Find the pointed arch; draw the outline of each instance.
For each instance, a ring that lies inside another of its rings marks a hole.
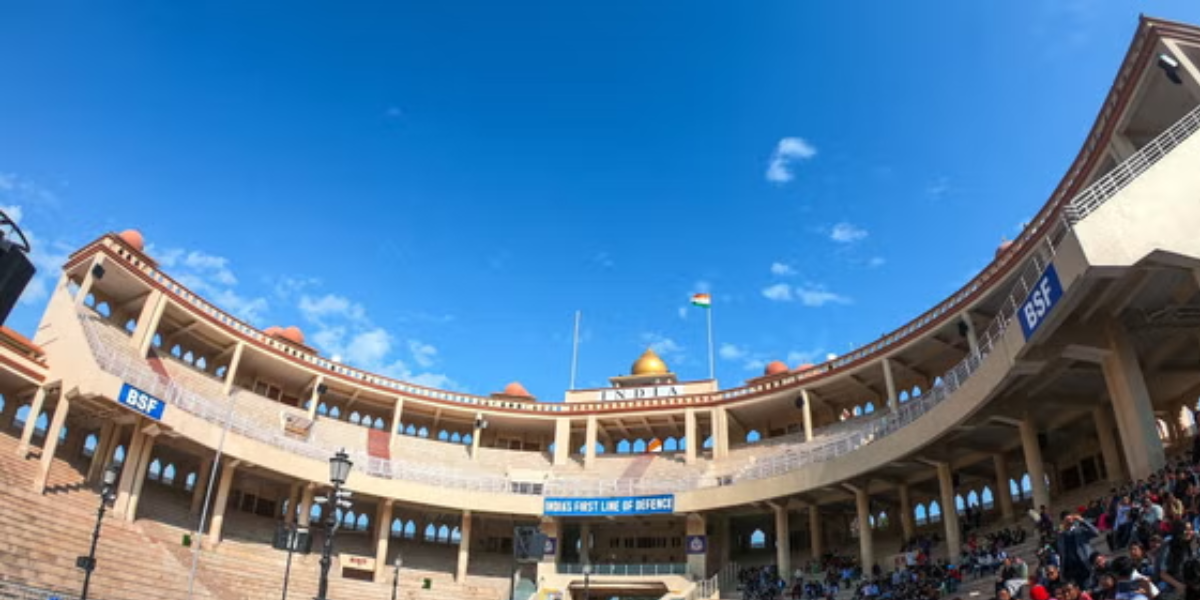
[[[929,517],[929,522],[934,523],[941,521],[942,514],[942,510],[937,500],[930,501],[928,513]]]
[[[152,481],[157,481],[161,478],[162,466],[160,460],[155,457],[150,464],[148,469],[147,478]]]
[[[442,524],[438,529],[438,534],[437,541],[443,543],[449,543],[450,537],[450,528],[446,525]]]
[[[165,469],[162,470],[161,481],[167,485],[173,485],[176,477],[176,466],[172,463],[167,465]]]
[[[328,416],[328,406],[323,402],[319,402],[316,413],[321,416]]]
[[[616,449],[617,454],[627,454],[631,452],[631,445],[628,439],[623,439],[618,442]]]
[[[370,525],[370,518],[365,511],[359,515],[355,522],[355,529],[361,531],[365,531],[369,529]]]
[[[873,402],[868,402],[865,406],[863,410],[864,415],[874,414],[876,408]]]
[[[928,521],[928,513],[926,508],[923,503],[918,503],[915,508],[915,520],[917,525],[925,525]]]
[[[760,432],[755,429],[751,429],[746,435],[745,441],[748,443],[756,443],[761,441],[762,437]]]
[[[967,506],[972,506],[977,507],[981,506],[978,494],[975,490],[971,490],[968,495],[966,499]]]
[[[423,426],[417,432],[417,436],[423,438],[429,438],[429,429]]]
[[[454,433],[450,435],[449,440],[452,443],[462,443],[462,436],[458,432],[454,432]]]
[[[415,520],[409,520],[404,524],[403,535],[404,539],[416,539],[417,526]]]
[[[403,536],[403,532],[404,526],[403,522],[400,518],[396,517],[391,522],[389,530],[389,537],[394,538],[399,538]]]
[[[130,318],[125,322],[124,326],[125,332],[132,334],[136,329],[136,319]]]
[[[639,438],[633,442],[632,447],[632,453],[646,453],[647,445],[646,441]]]
[[[337,406],[333,406],[329,412],[329,417],[333,419],[340,419],[342,410]]]
[[[424,541],[432,542],[436,542],[437,538],[437,527],[431,523],[427,525],[424,531]]]
[[[98,436],[94,432],[88,434],[84,440],[83,449],[83,454],[86,458],[92,456],[96,452],[98,443]],[[0,410],[2,410],[2,405],[0,405]]]
[[[756,528],[749,537],[749,544],[751,549],[761,549],[766,547],[766,535],[761,528]]]
[[[126,448],[122,445],[118,445],[114,451],[113,458],[113,464],[118,465],[123,465],[126,455]]]
[[[348,422],[354,425],[360,425],[361,421],[361,416],[357,411],[353,411],[349,417]]]
[[[663,442],[663,448],[662,448],[664,452],[675,452],[679,451],[679,442],[673,437],[667,437]]]
[[[197,476],[197,472],[191,472],[185,477],[185,482],[184,489],[189,492],[194,490],[196,482]]]
[[[994,506],[994,496],[990,486],[985,486],[980,496],[981,505],[985,508],[989,509]]]
[[[380,417],[376,417],[373,423],[372,428],[378,430],[386,430],[386,426],[383,419]]]
[[[417,434],[417,430],[415,426],[410,423],[404,430],[404,434],[415,437]]]

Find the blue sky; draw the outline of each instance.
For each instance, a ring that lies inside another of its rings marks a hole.
[[[989,262],[996,246],[1036,212],[1075,155],[1126,50],[1140,13],[1200,23],[1200,5],[1187,1],[764,2],[554,2],[202,3],[0,3],[0,201],[34,237],[40,274],[9,324],[32,334],[57,268],[70,250],[108,231],[138,227],[168,271],[259,327],[297,324],[326,355],[407,379],[486,395],[517,379],[543,400],[558,400],[568,383],[574,311],[583,311],[579,385],[592,388],[621,373],[651,343],[685,380],[707,376],[704,314],[687,306],[690,293],[712,291],[721,385],[735,386],[777,357],[793,365],[866,344],[941,300]]]

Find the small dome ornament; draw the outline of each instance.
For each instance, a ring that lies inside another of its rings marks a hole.
[[[670,372],[665,362],[654,352],[652,348],[648,348],[633,364],[631,368],[631,374],[636,376],[651,375],[664,375]]]

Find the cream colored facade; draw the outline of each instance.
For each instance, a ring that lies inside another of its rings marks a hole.
[[[268,501],[276,519],[308,525],[313,495],[326,487],[328,456],[342,447],[356,463],[349,485],[373,528],[359,533],[381,581],[398,551],[392,525],[451,525],[458,534],[455,576],[462,580],[478,552],[504,553],[514,525],[536,525],[555,542],[533,576],[543,589],[576,590],[579,564],[679,566],[671,575],[595,575],[598,584],[654,580],[680,591],[721,570],[735,556],[774,562],[784,569],[825,551],[855,552],[867,565],[886,561],[899,541],[921,530],[939,530],[953,549],[960,543],[956,498],[976,494],[993,498],[988,509],[1006,518],[1091,482],[1143,477],[1164,465],[1166,445],[1182,439],[1200,392],[1200,202],[1200,31],[1176,24],[1144,19],[1101,113],[1064,181],[1023,233],[960,291],[889,335],[827,363],[775,372],[723,391],[711,381],[677,383],[664,364],[614,379],[614,390],[565,391],[564,402],[536,402],[517,387],[489,397],[415,386],[332,361],[306,346],[294,331],[254,328],[201,298],[158,268],[137,234],[105,235],[70,256],[32,345],[17,339],[0,347],[7,420],[18,405],[30,408],[18,445],[23,454],[35,441],[37,416],[48,415],[35,490],[44,490],[62,427],[98,435],[92,478],[123,449],[124,464],[116,510],[124,519],[136,519],[150,464],[163,457],[196,476],[188,510],[198,514],[212,469],[218,470],[206,544],[221,541],[230,506]],[[671,495],[671,514],[598,518],[544,515],[546,498],[618,498]],[[151,418],[118,402],[128,384],[165,403],[161,417]],[[1165,54],[1179,60],[1179,84],[1170,80],[1156,62]],[[928,508],[945,507],[935,525]],[[696,538],[703,539],[703,551],[688,553]]]

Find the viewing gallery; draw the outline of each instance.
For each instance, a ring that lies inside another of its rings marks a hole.
[[[1029,523],[1029,509],[1072,507],[1114,485],[1147,477],[1192,443],[1200,384],[1200,127],[1200,28],[1144,17],[1076,157],[1042,208],[1016,239],[1001,245],[989,265],[955,294],[870,344],[821,364],[770,363],[762,375],[726,388],[714,380],[682,381],[653,351],[630,347],[631,366],[614,365],[610,386],[536,399],[518,382],[496,382],[497,393],[481,396],[424,387],[344,365],[308,345],[303,330],[285,323],[260,330],[207,301],[160,269],[138,230],[103,235],[70,255],[31,340],[5,327],[0,339],[0,590],[49,590],[74,599],[88,573],[91,597],[109,600],[182,599],[263,600],[287,593],[297,598],[462,600],[615,598],[696,599],[737,598],[740,571],[769,564],[785,575],[830,555],[887,572],[903,562],[907,541],[925,538],[932,556],[958,558],[970,519],[978,529]],[[95,551],[94,572],[76,566],[92,541],[102,486],[112,495]],[[335,521],[326,591],[321,589],[322,553]],[[332,492],[339,464],[349,469],[339,493]]]

